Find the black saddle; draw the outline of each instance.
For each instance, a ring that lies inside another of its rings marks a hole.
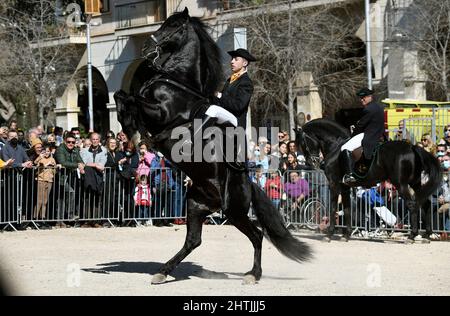
[[[369,172],[372,165],[373,160],[376,158],[380,146],[377,146],[374,151],[371,159],[367,159],[364,154],[362,146],[356,149],[351,153],[355,162],[354,165],[354,172],[357,176],[362,177],[363,177]]]

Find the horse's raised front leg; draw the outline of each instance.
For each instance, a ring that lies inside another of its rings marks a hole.
[[[341,194],[342,196],[342,201],[344,209],[344,223],[346,227],[343,234],[342,240],[347,242],[350,238],[350,236],[352,231],[351,220],[351,206],[350,191],[351,189],[347,186],[342,186]]]
[[[196,248],[201,245],[201,235],[203,222],[210,213],[209,209],[204,205],[196,203],[193,199],[188,199],[187,218],[187,232],[185,242],[181,250],[172,258],[161,267],[158,273],[153,276],[151,283],[156,284],[165,283],[168,274],[175,269],[178,264]]]

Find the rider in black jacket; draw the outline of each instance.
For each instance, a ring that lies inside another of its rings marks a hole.
[[[248,109],[253,92],[253,84],[247,72],[247,68],[250,62],[256,61],[256,58],[249,53],[246,49],[239,48],[239,49],[227,52],[232,58],[230,63],[232,72],[232,75],[227,79],[221,92],[217,92],[215,97],[213,97],[211,101],[213,105],[208,108],[202,120],[202,125],[194,130],[193,139],[196,139],[196,135],[204,130],[208,127],[218,124],[228,123],[236,127],[241,127],[245,132]],[[241,144],[239,151],[237,143],[234,148],[237,160],[242,164],[245,159],[245,144]],[[239,156],[238,151],[243,154]]]
[[[363,112],[363,116],[357,123],[353,131],[351,139],[343,145],[341,149],[340,160],[345,173],[342,182],[345,184],[351,184],[357,182],[353,174],[352,175],[353,165],[352,151],[362,145],[363,149],[364,157],[369,160],[372,159],[373,152],[377,144],[384,134],[384,109],[374,100],[373,91],[367,88],[362,88],[357,94],[364,108]]]

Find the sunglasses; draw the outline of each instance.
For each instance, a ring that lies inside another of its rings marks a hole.
[[[427,141],[429,139],[421,139],[421,141]]]
[[[67,144],[74,144],[77,142],[73,141],[66,141]]]

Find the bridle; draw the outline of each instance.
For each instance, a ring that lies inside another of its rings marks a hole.
[[[198,100],[193,106],[189,117],[189,121],[193,120],[204,107],[205,103],[209,103],[209,99],[205,96],[203,92],[187,84],[179,82],[179,79],[174,76],[157,64],[157,62],[163,52],[162,46],[172,38],[174,34],[178,33],[181,29],[186,30],[188,25],[189,20],[184,23],[168,34],[161,39],[159,39],[153,34],[149,37],[155,44],[155,49],[145,54],[144,58],[147,59],[151,54],[156,54],[156,57],[152,60],[152,65],[148,65],[154,68],[159,74],[159,75],[145,83],[141,89],[141,91],[157,82],[160,82],[171,85],[191,95],[195,96]],[[161,132],[152,137],[158,141],[160,141],[166,137],[162,136],[166,134],[172,129],[185,123],[175,120],[170,124]]]
[[[202,92],[186,84],[181,83],[175,78],[167,72],[160,66],[156,63],[160,56],[162,52],[161,46],[170,39],[171,39],[173,35],[177,33],[182,29],[186,30],[187,26],[187,21],[165,36],[162,40],[158,40],[154,34],[150,35],[151,40],[155,43],[155,50],[151,51],[143,57],[147,59],[151,54],[156,54],[156,57],[153,59],[151,67],[155,68],[158,72],[164,75],[164,76],[169,78],[158,77],[150,81],[147,85],[150,85],[158,81],[168,83],[179,88],[188,93],[195,96],[200,99],[207,100],[207,99]]]
[[[158,68],[156,69],[160,68],[156,63],[157,61],[160,57],[162,50],[161,46],[170,39],[171,39],[173,35],[179,32],[179,30],[188,28],[187,27],[187,22],[185,22],[174,30],[165,36],[162,40],[158,40],[154,34],[151,35],[150,38],[155,44],[155,48],[154,50],[147,53],[144,57],[146,60],[151,54],[156,54],[156,56],[153,60],[152,63],[153,67]]]
[[[321,156],[312,154],[310,149],[306,140],[306,138],[308,138],[312,139],[311,137],[304,132],[303,131],[304,139],[305,137],[304,143],[307,151],[309,155],[311,160],[315,166],[319,166],[320,164],[320,157]]]

